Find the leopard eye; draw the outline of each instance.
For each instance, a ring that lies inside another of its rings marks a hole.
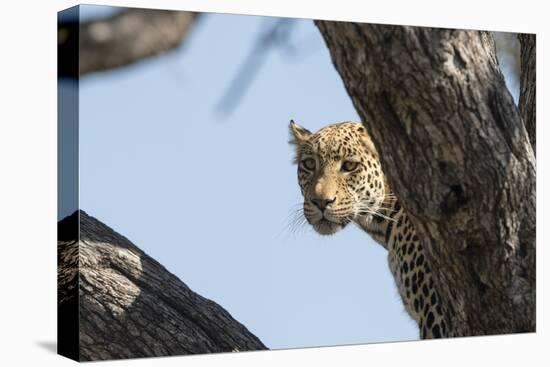
[[[301,163],[302,167],[308,170],[314,170],[316,165],[315,159],[311,158],[307,158],[301,161]]]
[[[347,172],[351,172],[357,169],[359,162],[349,161],[344,161],[341,168],[342,168],[343,171]]]

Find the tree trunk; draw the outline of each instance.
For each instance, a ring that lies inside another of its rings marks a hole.
[[[526,126],[529,137],[534,152],[536,155],[536,36],[533,34],[520,34],[519,36],[521,51],[521,79],[519,107],[523,120]]]
[[[79,211],[61,221],[58,227],[58,352],[68,357],[82,361],[205,353],[259,350],[267,349],[258,338],[252,334],[219,305],[193,292],[175,276],[125,238],[83,211]]]
[[[410,216],[420,235],[434,274],[435,282],[454,329],[458,335],[483,335],[535,331],[535,156],[519,111],[507,89],[496,59],[492,36],[486,32],[320,21],[315,21],[330,51],[332,59],[363,122],[369,131],[380,154],[382,164],[390,185]],[[522,102],[531,90],[522,85]],[[534,117],[528,117],[530,122],[534,131]]]
[[[128,9],[106,19],[83,22],[79,22],[80,15],[78,12],[78,19],[67,22],[60,22],[58,30],[58,48],[61,55],[72,54],[75,47],[79,49],[79,61],[68,58],[59,59],[58,75],[62,77],[76,78],[92,72],[103,71],[128,65],[137,61],[169,51],[177,47],[192,28],[199,15],[192,12],[146,9]],[[79,75],[74,75],[72,64],[79,65]]]

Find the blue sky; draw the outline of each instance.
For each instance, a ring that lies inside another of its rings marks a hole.
[[[292,32],[293,44],[308,51],[295,60],[274,49],[231,115],[223,116],[215,108],[250,51],[266,17],[208,14],[201,19],[183,46],[168,54],[117,70],[86,76],[80,83],[80,207],[121,233],[179,277],[196,292],[219,303],[272,349],[418,339],[417,327],[404,310],[387,266],[386,252],[359,229],[351,226],[333,236],[321,237],[306,225],[294,234],[289,227],[289,217],[301,200],[291,148],[288,144],[288,122],[292,118],[311,130],[339,121],[359,119],[332,63],[322,38],[310,20],[298,20]],[[82,6],[83,16],[90,17],[109,12],[106,7]]]

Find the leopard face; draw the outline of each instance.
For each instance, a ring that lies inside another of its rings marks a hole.
[[[354,222],[364,227],[374,219],[382,207],[389,191],[383,175],[377,153],[362,123],[345,122],[326,126],[314,134],[292,121],[290,125],[291,139],[290,143],[295,145],[296,151],[295,163],[297,164],[299,185],[303,196],[303,212],[307,220],[319,234],[330,235],[342,229],[350,222]]]

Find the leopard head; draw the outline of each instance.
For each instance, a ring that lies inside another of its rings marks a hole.
[[[314,134],[292,121],[290,122],[291,143],[296,149],[295,162],[297,166],[299,187],[303,196],[303,212],[307,220],[319,234],[326,235],[334,234],[352,221],[364,227],[365,223],[369,223],[382,207],[389,192],[381,167],[377,152],[367,132],[361,123],[345,122],[326,126]]]

